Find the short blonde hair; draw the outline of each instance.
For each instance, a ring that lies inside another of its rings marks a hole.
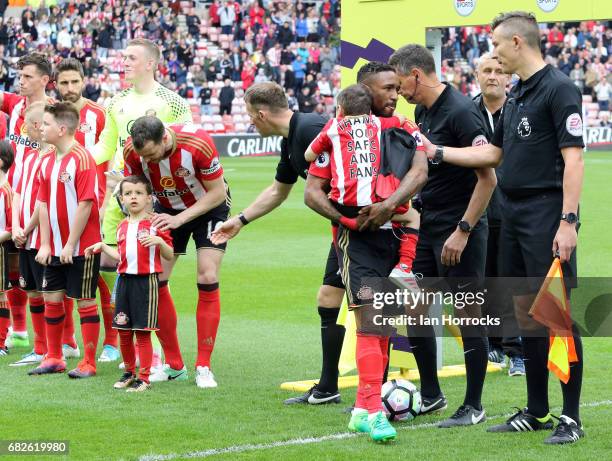
[[[141,38],[131,39],[127,44],[127,46],[140,46],[145,48],[150,57],[155,60],[156,66],[160,61],[161,57],[161,53],[159,47],[152,41],[147,39]]]

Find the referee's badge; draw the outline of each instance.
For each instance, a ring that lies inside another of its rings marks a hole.
[[[330,162],[330,158],[329,154],[325,152],[325,153],[320,154],[315,161],[317,167],[322,168],[324,168],[328,166]]]
[[[525,116],[526,117],[522,117],[517,128],[517,131],[520,137],[525,138],[529,137],[531,133],[531,126],[530,126],[528,118]]]
[[[582,136],[583,128],[582,119],[579,113],[574,113],[569,115],[566,121],[566,129],[570,135],[578,137],[578,136]]]

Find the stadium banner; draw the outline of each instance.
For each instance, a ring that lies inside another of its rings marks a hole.
[[[585,131],[585,135],[587,150],[610,150],[612,147],[612,127],[588,127]]]
[[[251,134],[211,134],[220,156],[238,157],[247,156],[261,156],[280,155],[282,136],[272,136],[263,138],[257,133]]]

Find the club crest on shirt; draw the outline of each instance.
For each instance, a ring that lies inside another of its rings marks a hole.
[[[115,316],[113,320],[116,325],[125,325],[128,323],[129,319],[127,315],[125,313],[121,312]]]
[[[154,109],[149,109],[145,112],[145,116],[156,116],[156,110]]]
[[[165,189],[174,189],[176,188],[176,184],[173,178],[169,176],[162,176],[160,179],[160,185]]]
[[[86,134],[91,132],[92,131],[92,127],[89,125],[90,124],[86,122],[81,124],[80,125],[78,130],[83,133]]]
[[[66,171],[64,171],[59,174],[58,179],[60,182],[65,183],[70,182],[72,179],[71,175]]]
[[[528,118],[525,116],[526,117],[522,117],[517,128],[517,131],[520,137],[525,138],[529,137],[531,133],[531,126],[530,126]]]
[[[179,177],[184,178],[190,175],[190,171],[187,169],[183,167],[179,167],[174,173],[175,175]]]
[[[137,239],[140,240],[140,239],[148,237],[150,234],[148,229],[140,229],[137,233]]]

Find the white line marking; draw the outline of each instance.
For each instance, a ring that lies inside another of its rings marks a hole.
[[[316,437],[300,438],[261,444],[251,444],[237,445],[224,448],[220,448],[197,451],[182,454],[174,453],[163,455],[144,455],[139,458],[139,461],[166,461],[178,459],[201,458],[230,453],[239,453],[249,451],[264,450],[282,447],[298,445],[304,445],[336,440],[343,440],[357,437],[363,434],[345,432],[323,436]],[[436,427],[439,421],[405,426],[395,426],[399,430],[414,430],[426,428]],[[606,400],[581,404],[582,408],[589,407],[612,406],[612,400]],[[510,417],[512,414],[489,416],[486,421],[496,420]],[[555,410],[561,410],[561,408],[555,408]]]

